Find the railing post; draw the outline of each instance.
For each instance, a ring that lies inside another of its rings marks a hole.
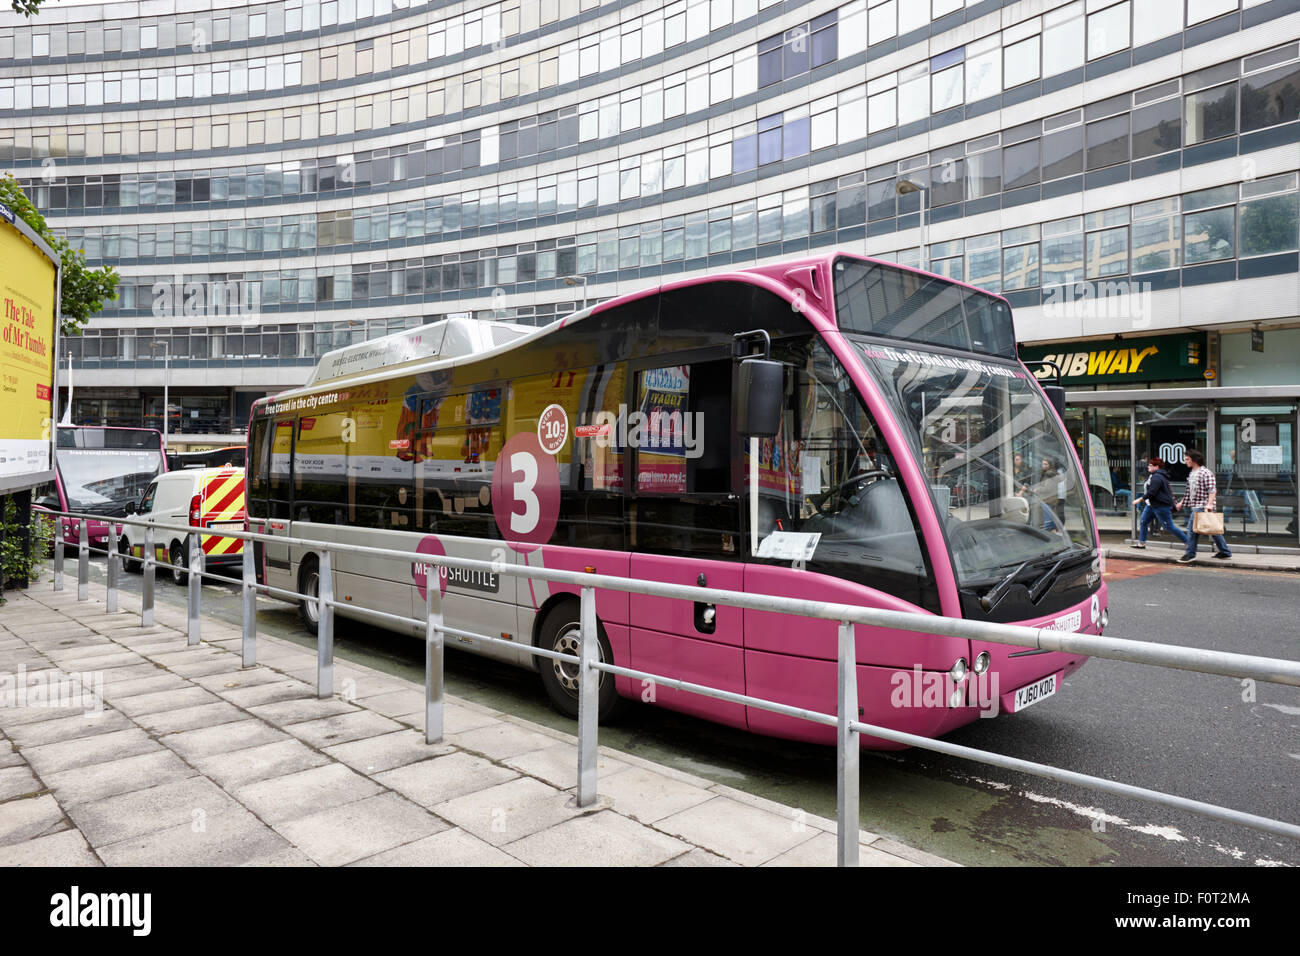
[[[118,609],[119,566],[118,549],[118,532],[115,522],[110,521],[108,530],[107,565],[107,578],[105,608],[106,613],[115,613]]]
[[[88,600],[89,551],[87,520],[79,518],[78,547],[78,586],[77,601],[83,601]]]
[[[256,582],[254,542],[245,540],[242,545],[242,666],[246,668],[254,666],[256,662],[256,636],[257,626],[256,591],[255,586]]]
[[[145,535],[142,553],[143,568],[142,575],[141,627],[151,627],[154,622],[154,601],[156,566],[156,555],[154,539],[154,529],[151,523],[145,526]]]
[[[856,646],[854,625],[850,622],[841,622],[838,629],[837,778],[837,865],[847,867],[859,866],[859,776],[860,756],[858,732],[850,728],[850,722],[857,720],[859,708],[856,675]]]
[[[430,565],[426,577],[426,744],[441,743],[444,730],[443,712],[444,692],[444,642],[440,584],[441,578],[437,569]]]
[[[597,799],[597,750],[600,672],[591,665],[599,659],[594,588],[585,585],[581,590],[581,642],[579,676],[579,716],[577,805],[582,808],[592,805]]]
[[[331,563],[328,549],[323,549],[320,557],[318,571],[318,679],[317,695],[318,699],[329,699],[333,694],[333,597]]]
[[[201,597],[202,575],[202,552],[199,541],[199,535],[195,533],[187,536],[188,551],[187,606],[187,617],[188,645],[192,646],[200,644],[201,634]]]
[[[56,518],[53,523],[54,532],[53,545],[54,560],[53,581],[53,591],[60,591],[64,590],[64,556],[65,546],[64,537],[66,525],[62,518]]]

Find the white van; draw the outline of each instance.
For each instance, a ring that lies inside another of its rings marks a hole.
[[[152,480],[139,503],[127,505],[128,514],[155,524],[210,529],[228,528],[242,531],[245,527],[245,472],[241,469],[222,467],[218,468],[187,469],[164,473]],[[171,563],[172,580],[179,585],[186,583],[190,535],[178,531],[154,528],[155,559]],[[211,534],[200,534],[200,546],[204,551],[204,570],[224,565],[241,564],[243,543],[240,539]],[[122,546],[127,570],[141,570],[144,554],[145,526],[124,525]]]

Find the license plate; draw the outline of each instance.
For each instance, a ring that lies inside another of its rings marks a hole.
[[[1018,689],[1014,693],[1013,712],[1019,712],[1049,697],[1054,696],[1058,688],[1058,675],[1055,674]]]
[[[209,524],[209,529],[243,530],[243,522],[213,522]]]

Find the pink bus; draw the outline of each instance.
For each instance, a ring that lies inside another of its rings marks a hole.
[[[161,435],[157,430],[137,428],[88,426],[59,426],[56,433],[55,480],[37,489],[32,503],[38,511],[68,511],[116,517],[124,516],[126,503],[138,503],[151,480],[167,470]],[[107,521],[90,520],[86,529],[91,548],[106,547],[109,530]],[[79,533],[76,521],[63,519],[60,529],[67,544],[77,545]]]
[[[574,588],[502,574],[473,573],[437,564],[443,555],[766,594],[789,595],[932,615],[1100,633],[1107,618],[1092,506],[1071,443],[1045,392],[1017,358],[1011,311],[1003,298],[934,275],[852,255],[832,254],[661,285],[601,303],[540,329],[456,318],[326,354],[306,386],[257,403],[251,417],[247,485],[250,528],[270,535],[383,547],[409,552],[409,559],[374,561],[333,555],[333,590],[343,615],[365,620],[366,607],[423,617],[426,587],[438,586],[448,626],[506,638],[518,648],[449,637],[448,643],[536,670],[557,709],[576,714],[575,668],[529,656],[524,644],[573,651],[579,646],[579,607]],[[836,696],[836,623],[596,589],[601,654],[616,664],[833,714]],[[1019,711],[1053,696],[1083,657],[857,626],[858,687],[863,720],[931,737],[999,711]],[[603,675],[602,713],[626,697],[781,738],[834,742],[834,730],[757,709]],[[267,583],[315,596],[320,583],[317,552],[287,543],[257,549]],[[315,630],[316,603],[303,601],[303,623]]]

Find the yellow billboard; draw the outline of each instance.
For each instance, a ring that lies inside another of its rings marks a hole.
[[[0,206],[0,309],[3,315],[3,332],[0,336],[0,396],[5,412],[0,418],[0,483],[6,490],[29,486],[46,478],[51,470],[50,449],[50,430],[52,423],[52,392],[56,346],[57,270],[49,249],[4,206]]]

